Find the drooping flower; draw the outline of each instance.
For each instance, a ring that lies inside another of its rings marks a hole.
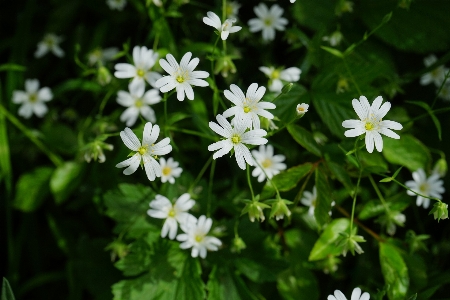
[[[49,33],[44,36],[43,40],[38,43],[37,47],[38,47],[34,55],[37,59],[42,57],[50,51],[51,52],[56,56],[60,58],[64,56],[64,51],[60,48],[59,44],[63,41],[63,38],[52,33]]]
[[[252,150],[253,157],[255,158],[256,162],[255,168],[252,172],[252,177],[258,177],[258,182],[262,182],[266,179],[266,175],[270,179],[281,171],[286,169],[286,164],[282,163],[285,159],[285,155],[274,155],[274,150],[272,145],[260,145],[259,150]]]
[[[401,124],[395,121],[383,120],[382,119],[390,109],[391,105],[390,102],[385,102],[382,106],[381,104],[383,100],[381,96],[378,96],[373,102],[371,107],[365,96],[360,96],[360,100],[354,99],[352,101],[352,105],[360,120],[347,120],[343,121],[342,126],[345,128],[353,128],[344,132],[346,137],[355,137],[366,133],[365,140],[366,148],[369,153],[373,153],[374,144],[378,152],[381,152],[383,147],[383,141],[380,133],[385,135],[391,138],[398,139],[401,137],[390,129],[399,130],[403,128]]]
[[[217,251],[222,244],[218,238],[210,236],[207,236],[211,228],[212,224],[212,220],[203,215],[195,222],[191,222],[183,224],[180,224],[180,228],[186,233],[177,235],[177,240],[181,242],[180,247],[182,249],[187,249],[192,248],[191,252],[191,256],[195,258],[199,256],[202,258],[206,258],[207,250],[212,251]]]
[[[296,110],[298,116],[302,116],[307,112],[308,112],[309,105],[305,103],[302,103],[297,105]]]
[[[284,11],[279,5],[275,4],[269,9],[264,3],[261,3],[253,9],[258,18],[249,19],[248,23],[250,32],[255,32],[262,31],[262,36],[264,41],[270,41],[275,39],[275,30],[284,31],[285,27],[288,23],[287,19],[281,17]]]
[[[264,94],[266,89],[262,86],[258,87],[257,83],[252,83],[249,87],[245,96],[237,85],[231,84],[229,89],[232,91],[226,90],[224,92],[225,97],[232,102],[235,106],[232,107],[224,111],[223,116],[226,118],[234,115],[236,119],[244,120],[248,128],[260,129],[260,121],[258,115],[268,119],[273,119],[274,117],[272,113],[265,110],[277,108],[275,104],[268,102],[260,102],[260,101]]]
[[[179,65],[172,54],[167,54],[165,59],[159,59],[160,65],[169,75],[161,78],[156,82],[156,87],[159,88],[162,93],[168,92],[175,88],[177,92],[177,98],[180,102],[184,100],[185,96],[190,100],[194,100],[194,94],[192,86],[200,86],[202,87],[209,86],[208,82],[202,79],[208,77],[209,73],[205,71],[194,71],[200,61],[197,57],[191,60],[192,52],[187,52],[182,58]]]
[[[175,178],[179,177],[181,174],[183,170],[180,166],[179,168],[179,163],[175,161],[171,156],[167,161],[164,158],[160,158],[160,163],[162,171],[161,181],[164,183],[168,181],[169,183],[174,184],[175,182]]]
[[[88,59],[89,65],[93,65],[97,63],[104,65],[107,61],[111,61],[114,57],[119,51],[118,48],[114,47],[109,47],[111,48],[100,49],[102,48],[97,48],[92,51],[88,54]]]
[[[220,18],[214,13],[210,11],[208,12],[207,13],[207,17],[203,17],[203,22],[207,25],[211,26],[217,29],[219,32],[222,40],[226,40],[228,37],[230,33],[234,33],[237,32],[243,28],[239,26],[232,26],[233,23],[237,20],[232,18],[230,19],[226,19],[224,23],[222,25]]]
[[[106,2],[110,9],[113,10],[115,9],[120,11],[123,10],[123,9],[127,3],[127,0],[106,0]]]
[[[267,67],[263,66],[258,69],[261,71],[269,78],[269,91],[276,92],[281,92],[283,87],[283,82],[297,82],[300,78],[301,70],[296,67],[291,67],[283,70],[279,69],[275,69],[274,67]]]
[[[53,95],[49,87],[44,87],[39,90],[39,80],[35,79],[29,79],[25,81],[25,91],[19,91],[17,90],[13,91],[13,95],[12,102],[16,104],[22,104],[18,112],[19,115],[25,118],[30,118],[33,113],[38,117],[42,117],[46,114],[48,110],[45,103],[53,99]]]
[[[105,143],[101,140],[96,140],[85,146],[86,151],[84,155],[85,160],[89,163],[93,159],[94,161],[98,160],[99,164],[105,162],[106,158],[104,154],[103,149],[109,150],[110,151],[114,149],[113,145]]]
[[[154,52],[152,49],[148,49],[144,45],[143,47],[135,46],[133,49],[133,59],[134,65],[126,63],[119,63],[115,65],[115,70],[114,76],[118,78],[133,78],[133,80],[141,83],[143,85],[146,80],[151,86],[156,87],[155,82],[162,77],[159,73],[151,71],[153,66],[154,66],[158,57],[158,53]]]
[[[116,167],[120,168],[127,167],[122,174],[129,175],[136,171],[140,164],[143,164],[148,178],[151,182],[157,177],[161,177],[162,172],[160,164],[154,159],[158,156],[167,154],[172,151],[172,146],[169,144],[171,139],[167,137],[155,144],[160,132],[160,129],[158,125],[152,126],[151,122],[147,122],[144,128],[142,144],[130,128],[126,128],[119,133],[125,145],[131,150],[136,152],[131,157],[122,162],[117,164]]]
[[[246,169],[246,163],[253,167],[254,161],[249,150],[245,144],[258,145],[266,144],[268,140],[262,137],[268,133],[264,130],[260,129],[250,130],[246,132],[247,126],[246,122],[238,118],[233,127],[226,118],[219,114],[216,117],[219,124],[213,122],[209,122],[209,127],[215,132],[225,138],[208,146],[208,151],[216,151],[213,156],[214,160],[228,153],[233,149],[234,149],[236,160],[240,168],[244,170]]]
[[[445,65],[440,65],[433,70],[427,73],[426,73],[421,77],[420,82],[421,85],[427,85],[431,83],[434,83],[438,88],[441,85],[445,78],[445,76],[448,71],[449,70],[443,66]],[[436,63],[437,62],[437,58],[436,56],[432,54],[424,58],[424,63],[426,67],[428,67]]]
[[[366,292],[365,292],[361,295],[362,292],[360,288],[358,287],[354,289],[351,296],[351,300],[369,300],[370,298],[370,294],[369,294]],[[347,299],[343,293],[339,290],[335,290],[334,293],[334,295],[329,295],[327,298],[327,300],[347,300]]]
[[[134,125],[139,115],[141,115],[148,121],[155,123],[156,119],[154,110],[149,106],[160,102],[161,98],[157,89],[152,89],[144,93],[145,89],[145,85],[141,82],[137,81],[132,81],[129,85],[129,93],[125,91],[119,91],[118,93],[117,102],[121,105],[128,108],[121,114],[120,119],[122,122],[126,122],[126,126],[130,127]]]
[[[226,16],[231,19],[238,19],[237,14],[238,16],[238,12],[241,6],[237,1],[227,1],[226,6]]]
[[[181,224],[185,224],[196,221],[196,218],[187,212],[190,209],[195,205],[195,201],[191,199],[190,195],[189,193],[185,193],[176,200],[174,204],[171,203],[169,199],[161,195],[156,195],[155,199],[150,202],[151,209],[148,210],[147,213],[150,217],[161,219],[165,219],[161,233],[161,237],[169,236],[169,238],[173,240],[176,236],[178,227],[178,222],[181,226]]]
[[[443,186],[443,182],[440,178],[439,174],[433,173],[428,179],[424,170],[421,168],[416,171],[412,173],[413,180],[407,181],[405,184],[407,187],[416,192],[425,196],[432,197],[439,199],[443,199],[441,194],[445,192],[445,188]],[[430,199],[417,195],[416,203],[417,207],[422,205],[426,209],[428,208],[430,203]],[[408,190],[407,194],[411,196],[415,196],[416,194]]]

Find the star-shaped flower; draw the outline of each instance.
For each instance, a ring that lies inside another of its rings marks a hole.
[[[258,145],[266,144],[268,140],[262,137],[268,133],[264,130],[260,129],[250,130],[246,132],[247,126],[246,122],[238,118],[233,128],[226,118],[219,114],[216,117],[219,124],[213,122],[209,122],[209,127],[215,132],[225,138],[208,146],[209,151],[219,150],[213,154],[213,159],[216,159],[228,153],[233,149],[234,149],[236,160],[240,168],[244,170],[246,169],[246,163],[253,167],[254,161],[249,150],[245,144]]]
[[[115,65],[115,71],[114,75],[118,78],[133,78],[133,80],[141,83],[143,85],[146,80],[151,86],[156,87],[155,82],[162,77],[159,73],[151,71],[152,68],[155,64],[159,54],[155,52],[151,49],[147,49],[144,45],[143,47],[135,46],[133,49],[133,59],[134,65],[126,63],[119,63]]]
[[[155,199],[150,202],[151,209],[148,210],[147,213],[150,217],[161,219],[165,219],[161,233],[161,237],[165,237],[169,234],[169,238],[173,240],[176,236],[178,227],[178,223],[183,224],[195,222],[197,218],[186,212],[190,209],[195,205],[195,201],[191,199],[189,193],[185,193],[178,198],[174,204],[173,204],[165,197],[161,195],[156,195]]]
[[[191,252],[191,256],[195,258],[195,257],[199,256],[202,258],[206,258],[207,250],[213,251],[217,251],[218,247],[222,245],[221,241],[217,237],[207,236],[211,228],[212,224],[212,220],[203,215],[195,222],[191,222],[180,225],[181,228],[185,233],[177,236],[177,240],[181,242],[180,247],[182,249],[187,249],[192,248]]]
[[[254,157],[257,163],[254,170],[252,172],[252,177],[258,177],[258,182],[262,182],[266,179],[266,175],[270,179],[281,171],[286,169],[286,164],[282,163],[285,159],[285,155],[274,155],[274,151],[273,146],[269,145],[265,146],[266,145],[260,145],[259,150],[252,150],[253,157]]]
[[[120,119],[122,122],[126,122],[126,126],[130,127],[134,125],[137,119],[140,114],[148,121],[152,122],[152,123],[156,122],[155,112],[149,105],[155,104],[160,102],[161,98],[157,89],[152,89],[144,93],[145,89],[145,85],[141,82],[137,81],[132,81],[129,85],[129,93],[124,91],[119,91],[118,93],[117,102],[121,105],[128,108],[121,114]]]
[[[234,1],[227,1],[226,4],[226,14],[228,18],[233,19],[238,19],[237,14],[238,16],[238,12],[241,6],[238,2]]]
[[[351,300],[369,300],[370,298],[370,294],[369,294],[366,292],[365,292],[361,295],[362,292],[360,288],[355,288],[352,293],[351,298]],[[339,290],[335,290],[334,295],[329,295],[327,298],[327,300],[347,300],[347,299],[343,293]]]
[[[208,82],[201,78],[208,78],[209,73],[205,71],[194,71],[200,61],[197,57],[191,60],[192,54],[191,52],[187,52],[182,58],[179,65],[172,54],[167,54],[165,59],[159,59],[160,65],[169,75],[161,78],[156,82],[156,87],[159,88],[162,93],[168,92],[175,88],[177,92],[177,98],[180,102],[184,100],[185,96],[190,100],[194,100],[194,94],[192,86],[200,86],[202,87],[209,86]]]
[[[445,76],[448,71],[449,70],[443,66],[445,65],[440,65],[431,71],[427,73],[426,73],[421,77],[420,82],[421,85],[427,85],[431,83],[433,83],[438,87],[440,87],[445,78]],[[437,58],[436,56],[432,54],[425,58],[424,59],[424,63],[426,67],[428,67],[436,63],[437,62]]]
[[[408,181],[404,184],[412,190],[425,196],[432,197],[439,199],[443,199],[442,198],[441,194],[445,192],[445,188],[443,186],[443,181],[438,178],[440,178],[439,174],[433,173],[428,179],[424,170],[421,168],[416,171],[412,173],[413,180]],[[417,195],[416,205],[419,206],[423,205],[424,208],[427,209],[430,203],[430,199]],[[416,196],[416,194],[408,190],[407,194],[411,196]]]
[[[283,81],[288,82],[297,82],[300,78],[301,70],[296,67],[291,67],[283,70],[279,69],[275,69],[274,67],[267,67],[263,66],[258,69],[261,71],[269,78],[269,91],[276,92],[281,92],[283,87]]]
[[[34,55],[37,59],[42,57],[50,51],[51,52],[56,56],[60,58],[64,56],[64,52],[59,46],[59,45],[63,40],[63,38],[52,33],[47,33],[42,41],[38,43],[38,47]]]
[[[381,104],[383,100],[381,96],[378,96],[373,102],[371,107],[365,96],[360,96],[360,100],[354,99],[352,101],[352,105],[360,120],[347,120],[343,121],[342,126],[345,128],[353,128],[344,132],[346,137],[355,137],[366,133],[365,140],[366,148],[369,153],[373,153],[374,144],[378,152],[381,152],[383,147],[383,141],[380,133],[395,139],[399,139],[401,137],[390,129],[399,130],[403,128],[401,124],[395,121],[383,120],[382,119],[390,109],[391,105],[390,102],[385,102],[382,106]]]
[[[248,21],[250,32],[255,32],[262,31],[262,36],[265,41],[270,41],[275,39],[275,30],[284,31],[285,27],[288,23],[287,19],[281,17],[284,11],[279,5],[275,4],[270,9],[263,3],[261,3],[253,9],[258,18],[253,18]]]
[[[270,119],[274,118],[273,114],[265,110],[277,108],[275,104],[268,102],[260,102],[266,90],[263,86],[258,87],[257,83],[252,83],[249,87],[245,96],[239,87],[233,84],[230,85],[230,91],[225,89],[224,93],[225,97],[232,102],[235,106],[232,107],[223,112],[223,116],[226,117],[235,116],[235,118],[244,120],[248,128],[260,129],[260,121],[258,115]]]
[[[13,91],[13,95],[12,102],[18,104],[22,104],[18,112],[19,115],[25,118],[30,118],[33,113],[38,117],[42,117],[46,114],[48,110],[45,103],[53,99],[53,95],[49,87],[44,87],[39,90],[39,81],[36,79],[29,79],[25,81],[25,91]]]
[[[222,25],[220,18],[214,13],[210,11],[208,12],[207,13],[207,17],[203,17],[203,22],[207,25],[211,26],[215,28],[219,31],[222,40],[226,40],[228,37],[230,33],[234,33],[242,29],[242,27],[238,26],[232,26],[233,23],[237,20],[232,18],[230,19],[226,19],[224,23]]]
[[[174,159],[170,157],[167,161],[164,158],[160,158],[160,163],[162,171],[161,181],[163,182],[163,183],[168,181],[169,183],[174,184],[175,182],[175,178],[179,177],[182,173],[183,169],[179,167],[179,163],[175,161],[174,160]]]
[[[97,48],[92,51],[88,54],[88,61],[90,65],[95,65],[93,64],[99,63],[100,65],[104,65],[107,61],[111,61],[119,51],[118,48],[114,47],[109,47],[111,48],[100,49],[102,48]]]
[[[153,125],[149,122],[145,123],[142,144],[130,128],[125,128],[125,130],[120,132],[120,135],[125,145],[131,150],[136,152],[129,158],[115,166],[119,168],[127,167],[122,174],[129,175],[135,172],[140,164],[143,164],[148,178],[150,181],[154,181],[156,177],[161,177],[162,172],[160,164],[156,160],[155,158],[160,155],[164,155],[169,153],[173,150],[170,144],[170,138],[166,138],[155,144],[160,132],[160,129],[158,125]]]

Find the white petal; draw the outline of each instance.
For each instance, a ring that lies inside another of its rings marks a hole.
[[[136,69],[133,65],[125,63],[119,63],[115,65],[116,72],[115,70],[114,76],[118,78],[131,78],[136,76]]]
[[[153,144],[157,139],[159,135],[160,131],[160,130],[159,126],[155,124],[153,127],[151,122],[147,122],[145,125],[143,135],[143,145],[147,145],[149,146]]]
[[[121,138],[124,143],[130,150],[137,151],[141,145],[138,139],[131,129],[127,127],[122,131],[120,133]]]
[[[53,96],[52,92],[51,92],[50,88],[46,87],[44,87],[38,91],[38,96],[39,100],[44,101],[48,101],[52,100]]]
[[[354,289],[351,296],[351,300],[360,300],[361,293],[361,289],[358,287]]]
[[[38,91],[39,87],[39,81],[36,79],[29,79],[25,81],[25,89],[28,94],[36,93]]]
[[[367,151],[370,153],[372,153],[374,148],[374,137],[372,133],[373,132],[367,132],[365,138],[365,142]]]

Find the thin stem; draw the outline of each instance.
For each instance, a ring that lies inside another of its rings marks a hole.
[[[213,137],[206,134],[204,134],[200,132],[187,129],[182,129],[170,126],[169,125],[168,130],[173,131],[180,132],[184,133],[201,137],[206,138],[213,141],[216,141],[216,138]]]
[[[371,183],[375,190],[386,211],[388,212],[390,211],[389,208],[386,203],[384,198],[381,193],[373,178],[371,174],[369,174],[369,178]]]
[[[426,196],[415,191],[409,188],[395,179],[392,179],[392,181],[396,182],[398,184],[408,190],[419,196],[421,196],[421,197],[433,200],[440,202],[442,202],[441,199],[436,198],[434,197]]]
[[[353,75],[353,74],[350,69],[344,56],[343,59],[342,57],[345,66],[350,76],[352,81],[356,88],[359,94],[360,97],[362,95],[362,93]]]
[[[201,178],[205,172],[208,167],[211,163],[213,159],[211,155],[210,157],[207,161],[202,168],[194,181],[191,185],[188,190],[189,193],[191,193],[193,188],[194,188]]]
[[[361,228],[373,237],[380,242],[384,242],[384,239],[383,239],[377,234],[369,228],[367,227],[363,224],[357,219],[350,218],[353,221]],[[349,218],[350,216],[350,215],[345,209],[338,205],[334,206],[337,208],[339,212],[343,214],[345,217]]]
[[[227,9],[226,0],[223,0],[222,3],[222,20],[225,20],[227,15],[226,14]]]
[[[216,40],[214,44],[213,49],[211,53],[211,77],[214,83],[215,83],[214,66],[214,62],[215,60],[214,56],[215,50],[217,46],[217,44],[220,38],[220,35],[219,35]]]
[[[210,217],[211,213],[211,206],[212,194],[213,180],[215,171],[216,161],[217,160],[213,160],[212,163],[210,171],[210,175],[208,189],[207,208],[207,217]]]
[[[101,116],[103,113],[104,107],[105,107],[107,102],[111,96],[115,91],[111,90],[110,89],[103,99],[100,105],[99,110],[99,115]]]
[[[431,108],[432,110],[434,106],[441,91],[445,84],[447,80],[450,76],[450,69],[445,76],[445,77],[440,87],[437,92],[435,97],[431,106]]]
[[[253,190],[251,182],[250,173],[250,169],[248,164],[246,165],[247,173],[247,179],[250,190],[251,191],[252,201],[255,201],[255,199]]]
[[[360,170],[357,183],[356,188],[354,192],[353,199],[352,209],[350,223],[350,235],[352,235],[352,232],[354,216],[355,208],[356,204],[357,192],[359,188],[360,180],[361,180],[362,170]]]

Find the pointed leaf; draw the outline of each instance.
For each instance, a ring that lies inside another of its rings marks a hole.
[[[310,132],[306,129],[300,126],[292,124],[287,127],[288,131],[297,143],[313,154],[320,157],[322,156],[322,153],[320,147],[314,139],[312,133]]]
[[[331,205],[332,201],[331,193],[327,178],[323,172],[318,168],[315,172],[315,184],[317,191],[316,206],[314,212],[315,217],[319,225],[323,226],[324,224],[328,223],[330,218],[329,213],[331,209]]]
[[[408,270],[406,265],[401,255],[395,246],[388,243],[379,243],[380,249],[380,260],[381,268],[385,282],[388,287],[387,293],[390,300],[397,300],[404,299],[408,290],[409,284],[409,279]]]
[[[341,218],[337,219],[334,219],[325,229],[322,233],[319,238],[314,245],[309,256],[309,261],[313,261],[320,260],[325,258],[329,255],[337,255],[341,254],[343,247],[337,247],[336,242],[340,236],[340,232],[347,232],[349,229],[350,223],[349,219],[345,218]]]

